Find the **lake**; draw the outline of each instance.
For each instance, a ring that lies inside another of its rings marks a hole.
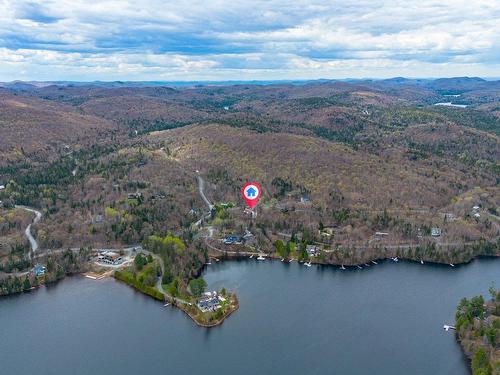
[[[453,107],[464,108],[468,107],[468,105],[462,104],[454,104],[450,102],[441,102],[433,104],[436,106],[444,106]]]
[[[26,294],[0,299],[0,373],[10,375],[35,373],[39,375],[88,374],[360,374],[469,374],[468,365],[452,332],[444,332],[443,324],[454,322],[455,307],[463,296],[486,295],[492,281],[500,286],[500,259],[482,259],[463,266],[456,267],[387,262],[361,270],[340,271],[337,267],[305,267],[296,263],[286,264],[276,261],[241,260],[218,263],[209,266],[203,275],[211,288],[223,286],[238,293],[241,307],[220,326],[212,329],[199,328],[181,311],[154,301],[111,279],[97,281],[78,277],[71,277],[56,285]]]

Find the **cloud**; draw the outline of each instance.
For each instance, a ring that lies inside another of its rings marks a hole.
[[[0,79],[157,79],[168,77],[183,79],[275,79],[403,75],[408,71],[413,76],[448,74],[493,75],[500,70],[500,3],[485,0],[471,1],[444,1],[422,0],[416,5],[401,1],[307,1],[257,0],[165,1],[156,0],[132,1],[99,1],[65,0],[25,1],[0,0]],[[22,77],[16,72],[15,65],[26,72]]]

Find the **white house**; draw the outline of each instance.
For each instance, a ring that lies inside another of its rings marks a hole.
[[[318,246],[312,245],[307,245],[306,247],[306,251],[309,256],[315,256],[319,254],[320,252],[320,248]]]
[[[433,227],[431,230],[431,236],[436,237],[437,237],[441,236],[441,229],[437,227]]]

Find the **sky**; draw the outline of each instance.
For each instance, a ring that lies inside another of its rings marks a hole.
[[[359,78],[479,76],[484,77],[500,77],[500,0],[491,0],[348,1],[220,0],[165,1],[155,0],[86,1],[80,0],[46,0],[40,1],[0,0],[0,81],[24,80],[123,81],[260,80],[293,80]]]

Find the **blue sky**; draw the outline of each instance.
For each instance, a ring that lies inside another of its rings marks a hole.
[[[415,77],[475,76],[500,77],[500,2],[488,0],[420,1],[295,1],[270,0],[264,1],[218,0],[168,1],[150,0],[132,1],[52,0],[38,1],[0,0],[0,81],[31,80],[263,80],[372,77],[377,78],[400,76]]]

